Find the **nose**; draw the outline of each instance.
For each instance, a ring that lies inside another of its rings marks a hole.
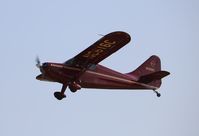
[[[43,63],[42,66],[44,68],[48,66],[48,63]]]

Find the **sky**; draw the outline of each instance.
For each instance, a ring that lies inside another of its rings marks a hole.
[[[1,64],[0,73],[1,77],[0,82],[1,93],[0,96],[0,136],[36,136],[45,135],[52,136],[56,135],[83,136],[100,136],[104,135],[125,136],[188,136],[199,136],[199,88],[198,83],[199,71],[198,55],[199,47],[199,1],[195,0],[116,0],[86,0],[82,1],[48,0],[0,0],[0,60]],[[35,78],[40,72],[35,65],[35,59],[38,54],[42,62],[48,61],[61,63],[71,58],[89,46],[100,38],[99,34],[107,34],[114,31],[124,31],[130,34],[132,38],[131,42],[116,53],[109,57],[100,64],[121,72],[126,73],[132,71],[152,55],[158,55],[161,59],[162,65],[162,69],[169,71],[171,75],[163,79],[163,84],[159,90],[162,95],[159,99],[152,91],[128,90],[108,90],[82,89],[75,93],[71,93],[68,89],[66,92],[67,98],[61,101],[55,99],[52,93],[61,89],[61,84],[55,83],[37,81]]]

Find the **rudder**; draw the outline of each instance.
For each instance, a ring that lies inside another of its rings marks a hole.
[[[165,77],[165,76],[169,75],[169,72],[165,71],[161,71],[161,62],[159,57],[154,55],[153,55],[142,64],[135,70],[133,72],[127,73],[127,75],[132,76],[137,79],[138,82],[144,83],[149,85],[154,86],[158,88],[161,86],[161,78]]]

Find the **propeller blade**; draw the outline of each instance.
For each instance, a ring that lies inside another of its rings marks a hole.
[[[41,67],[41,63],[39,57],[37,55],[36,60],[36,65],[39,69]]]

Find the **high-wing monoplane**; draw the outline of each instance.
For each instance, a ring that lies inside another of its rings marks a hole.
[[[35,78],[39,80],[46,81],[57,82],[62,84],[62,88],[60,92],[55,92],[54,95],[59,101],[66,97],[65,92],[67,87],[72,91],[70,92],[75,92],[83,88],[110,89],[145,89],[152,90],[156,93],[159,98],[160,94],[157,90],[161,85],[161,79],[166,76],[170,74],[169,72],[161,70],[161,63],[159,57],[154,55],[152,56],[136,69],[134,71],[124,74],[108,68],[99,64],[103,60],[130,42],[131,38],[130,35],[125,32],[120,31],[116,31],[108,34],[104,36],[96,42],[86,49],[74,57],[63,63],[46,62],[41,64],[39,58],[36,65],[42,73]]]

